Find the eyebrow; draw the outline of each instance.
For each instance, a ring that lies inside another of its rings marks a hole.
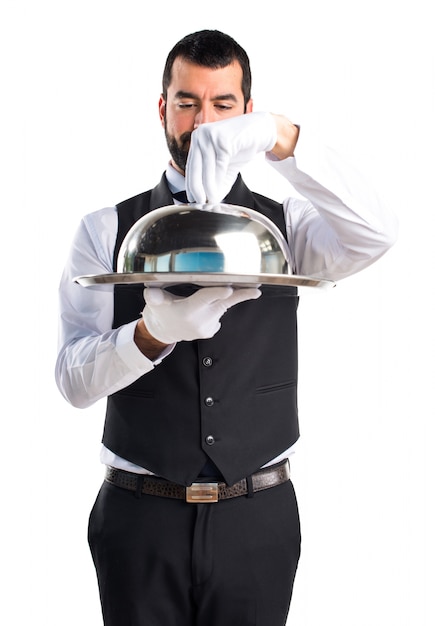
[[[179,90],[175,95],[175,99],[193,99],[198,100],[199,98],[195,93]],[[218,95],[212,98],[212,101],[220,101],[224,100],[229,101],[227,100],[237,103],[237,99],[235,95],[231,93],[224,94]]]

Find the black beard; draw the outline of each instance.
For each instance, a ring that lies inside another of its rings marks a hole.
[[[164,127],[166,140],[169,151],[174,162],[179,167],[181,171],[185,172],[190,143],[191,132],[186,132],[181,135],[178,142],[177,142],[176,138],[168,133],[166,123],[166,115],[165,118],[165,123]]]

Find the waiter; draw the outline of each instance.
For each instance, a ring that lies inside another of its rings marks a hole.
[[[396,221],[355,176],[342,177],[338,164],[329,162],[333,182],[319,181],[297,167],[297,149],[304,140],[304,130],[281,115],[252,111],[250,63],[245,51],[228,34],[206,30],[187,35],[168,53],[158,110],[171,158],[158,185],[140,195],[82,218],[60,284],[60,343],[55,376],[61,393],[73,405],[84,409],[103,397],[108,397],[101,460],[107,467],[106,476],[90,516],[89,541],[98,579],[105,626],[285,626],[300,552],[299,515],[288,462],[299,435],[297,403],[297,297],[293,288],[268,287],[237,289],[219,286],[196,289],[183,285],[170,291],[138,285],[83,288],[72,280],[78,275],[113,273],[118,252],[127,231],[141,216],[158,207],[180,202],[175,195],[185,190],[189,202],[222,202],[253,208],[274,221],[288,241],[293,273],[338,280],[365,268],[383,255],[396,240]],[[282,204],[248,190],[240,175],[240,168],[262,152],[268,164],[282,174],[304,199],[287,197]]]

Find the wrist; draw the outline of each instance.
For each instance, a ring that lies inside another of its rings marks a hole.
[[[139,349],[145,356],[151,360],[156,359],[163,351],[170,344],[161,342],[150,333],[142,317],[137,323],[134,334],[134,341]]]
[[[294,156],[294,153],[298,139],[299,133],[299,126],[292,123],[283,115],[272,114],[277,128],[277,140],[274,146],[270,152],[278,159],[281,160]]]

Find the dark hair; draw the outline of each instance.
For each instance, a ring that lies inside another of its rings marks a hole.
[[[180,57],[185,60],[197,65],[216,69],[226,67],[235,61],[239,62],[242,69],[242,89],[245,107],[251,96],[251,73],[249,59],[244,49],[231,37],[217,30],[202,30],[186,36],[177,43],[170,52],[167,58],[163,75],[162,88],[163,98],[167,98],[167,90],[172,78],[172,67],[176,58]]]

